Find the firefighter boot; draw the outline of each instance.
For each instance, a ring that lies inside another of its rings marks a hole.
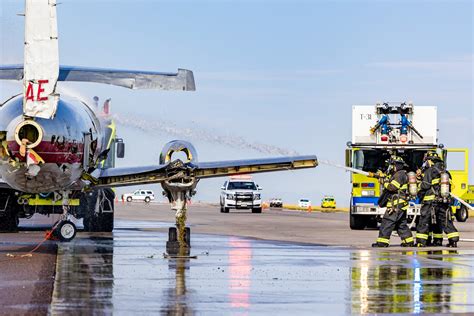
[[[390,246],[386,243],[380,242],[375,242],[377,243],[373,243],[371,246],[375,248],[380,248],[386,247]]]
[[[429,237],[426,242],[426,246],[425,244],[426,247],[430,247],[434,245],[433,241],[431,237]]]
[[[434,238],[433,245],[433,246],[437,247],[441,247],[442,245],[442,239],[440,239],[436,238],[435,240]]]
[[[448,245],[447,243],[447,247],[456,248],[457,248],[457,241],[449,240]]]
[[[411,235],[410,237],[409,237],[402,239],[402,243],[399,245],[402,247],[413,247],[415,246],[414,239]]]

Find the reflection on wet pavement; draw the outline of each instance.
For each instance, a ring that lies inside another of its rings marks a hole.
[[[474,272],[473,251],[459,250],[419,251],[413,252],[408,251],[401,253],[385,252],[373,253],[369,251],[360,251],[351,254],[351,259],[355,261],[355,266],[351,268],[352,305],[352,313],[443,313],[474,312],[474,306]]]
[[[190,314],[243,315],[263,313],[278,315],[291,313],[296,315],[307,314],[392,313],[425,313],[474,312],[474,250],[424,252],[363,250],[323,247],[262,241],[233,237],[193,234],[192,255],[197,255],[199,259],[162,259],[167,234],[157,231],[130,230],[134,222],[120,225],[112,234],[81,234],[73,243],[60,245],[54,294],[51,309],[52,314],[71,312],[77,314],[149,314],[186,315]]]

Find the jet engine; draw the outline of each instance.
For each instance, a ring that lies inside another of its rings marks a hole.
[[[174,193],[178,191],[185,192],[188,198],[195,194],[195,188],[198,182],[194,175],[195,164],[196,164],[198,160],[197,151],[191,143],[181,140],[173,140],[165,145],[160,155],[160,164],[164,165],[168,164],[167,169],[167,173],[168,179],[161,184],[164,190],[164,194],[169,199],[170,203],[175,201]],[[184,153],[186,157],[185,161],[178,159],[173,160],[173,155],[180,152]]]

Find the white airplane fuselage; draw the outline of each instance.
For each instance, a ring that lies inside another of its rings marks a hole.
[[[56,114],[53,119],[31,118],[23,116],[23,96],[17,96],[0,107],[0,132],[7,132],[5,137],[7,154],[0,155],[0,174],[3,181],[16,190],[28,193],[41,193],[81,188],[81,176],[84,170],[84,161],[94,161],[102,151],[105,143],[103,137],[104,123],[86,104],[76,101],[59,101]],[[21,153],[22,139],[28,139],[27,151],[33,150],[43,161],[37,164],[39,172],[33,176],[29,173],[29,163],[27,155]],[[84,152],[88,153],[89,157],[84,158]],[[90,147],[85,152],[85,146]]]

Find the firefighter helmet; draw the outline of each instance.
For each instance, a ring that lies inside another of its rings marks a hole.
[[[424,159],[424,161],[430,160],[433,161],[442,161],[441,157],[439,155],[436,151],[429,151],[425,154]]]
[[[389,165],[389,170],[391,169],[390,166],[393,166],[397,168],[394,170],[400,170],[409,166],[407,165],[402,157],[394,155],[392,155],[388,161],[387,161]]]

